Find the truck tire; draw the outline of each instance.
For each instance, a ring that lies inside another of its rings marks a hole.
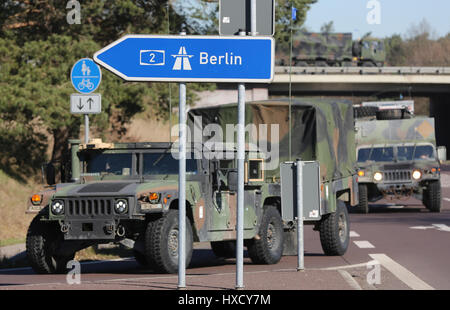
[[[229,258],[235,257],[236,255],[236,242],[234,241],[213,241],[215,242],[210,242],[211,246],[211,248],[216,257]]]
[[[323,251],[326,255],[331,256],[340,256],[344,255],[348,247],[349,243],[349,223],[347,210],[345,206],[345,203],[341,201],[337,201],[337,207],[336,212],[329,214],[325,215],[322,219],[319,226],[320,235],[320,239]]]
[[[369,213],[368,198],[368,189],[366,184],[358,184],[359,199],[359,203],[357,209],[359,213],[367,214]]]
[[[267,206],[264,211],[258,234],[259,238],[251,240],[247,244],[248,253],[253,263],[258,264],[275,264],[279,262],[283,253],[284,241],[284,234],[282,221],[279,211],[273,206]]]
[[[33,270],[39,274],[46,274],[65,273],[67,270],[67,264],[69,261],[74,259],[75,253],[67,256],[61,256],[55,255],[55,253],[62,243],[64,238],[56,222],[44,222],[40,220],[41,214],[38,214],[31,223],[28,230],[26,240],[26,251],[28,260]]]
[[[430,211],[431,212],[439,213],[441,210],[442,203],[441,198],[441,186],[440,181],[431,181],[433,182],[429,182],[427,187],[424,193],[424,204]]]
[[[145,241],[145,255],[149,263],[158,271],[166,273],[176,273],[178,269],[178,210],[169,210],[165,215],[160,218],[149,223],[146,230]],[[193,237],[192,228],[189,219],[186,217],[186,241],[185,246],[186,266],[188,266],[191,260],[193,248]]]

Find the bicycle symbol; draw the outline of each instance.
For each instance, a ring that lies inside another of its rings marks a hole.
[[[88,90],[92,90],[94,87],[94,85],[91,81],[90,83],[90,79],[83,79],[78,85],[78,89],[81,90],[82,90],[86,87]]]

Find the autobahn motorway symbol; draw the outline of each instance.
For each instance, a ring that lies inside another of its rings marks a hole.
[[[78,92],[86,94],[91,93],[97,89],[100,84],[101,80],[101,72],[100,68],[92,59],[88,58],[83,58],[76,62],[72,68],[71,73],[71,80],[74,87]]]
[[[127,35],[116,41],[94,54],[95,62],[128,81],[161,81],[184,82],[243,82],[268,83],[272,81],[274,72],[274,40],[270,37],[218,36],[177,36]]]
[[[72,94],[70,102],[71,102],[70,106],[70,110],[72,114],[96,114],[101,113],[101,95],[96,93],[94,94],[90,94],[86,95],[82,94]]]

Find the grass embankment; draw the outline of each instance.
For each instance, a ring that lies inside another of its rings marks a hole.
[[[26,234],[29,225],[34,216],[34,215],[25,213],[29,197],[35,192],[41,189],[42,185],[35,182],[33,177],[28,183],[22,183],[10,177],[0,170],[0,246],[5,246],[25,242]]]

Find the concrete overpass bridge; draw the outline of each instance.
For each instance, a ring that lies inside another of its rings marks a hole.
[[[288,96],[290,88],[293,96],[304,97],[316,96],[342,98],[348,99],[355,103],[359,103],[363,101],[398,98],[402,95],[406,99],[413,99],[416,103],[416,112],[429,115],[435,118],[437,130],[436,134],[439,145],[445,145],[450,151],[450,126],[450,72],[450,67],[291,67],[276,67],[274,79],[271,84],[246,84],[246,100],[265,100],[271,98]],[[216,91],[201,93],[199,105],[214,105],[228,103],[237,101],[237,87],[233,84],[219,84]]]
[[[450,93],[450,67],[381,67],[379,68],[371,67],[276,67],[274,80],[268,87],[270,93],[287,92],[291,83],[292,92],[311,93],[328,93],[332,92],[343,93],[352,93],[397,92],[403,89],[427,94],[436,93]]]

